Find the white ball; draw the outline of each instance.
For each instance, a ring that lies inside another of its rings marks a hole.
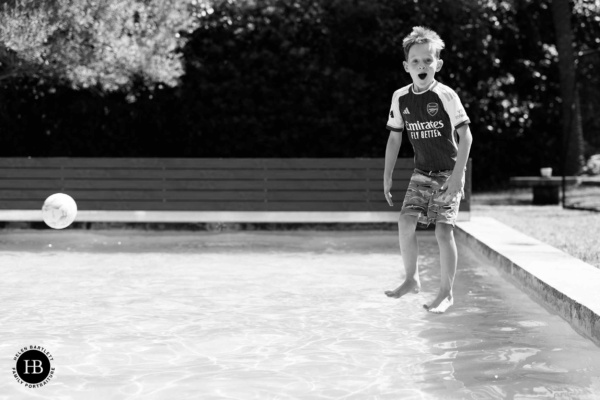
[[[77,204],[71,196],[61,193],[57,193],[48,197],[45,201],[42,208],[42,214],[44,222],[50,227],[54,229],[63,229],[67,227],[75,220],[77,212]]]

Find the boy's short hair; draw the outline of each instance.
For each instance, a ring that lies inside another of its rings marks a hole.
[[[445,43],[436,32],[430,29],[421,26],[417,26],[413,28],[411,33],[403,39],[403,47],[406,61],[408,61],[408,55],[411,47],[416,44],[431,43],[435,50],[436,57],[440,57],[441,50],[445,48]]]

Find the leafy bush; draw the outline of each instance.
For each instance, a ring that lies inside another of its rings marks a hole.
[[[437,79],[457,90],[471,119],[474,143],[472,148],[474,187],[480,189],[506,184],[508,176],[536,174],[541,166],[552,166],[560,172],[562,154],[557,59],[548,0],[450,2],[439,0],[218,0],[207,6],[205,2],[190,0],[186,9],[167,25],[142,6],[161,2],[112,0],[108,3],[123,5],[117,19],[124,32],[93,36],[98,20],[85,20],[80,28],[68,12],[60,23],[71,28],[75,39],[65,42],[66,33],[49,35],[47,46],[61,46],[72,55],[51,63],[54,73],[31,72],[0,80],[1,156],[246,157],[383,157],[388,134],[385,125],[393,91],[411,82],[403,67],[402,38],[416,25],[426,25],[438,31],[448,46],[441,54],[445,64]],[[132,48],[142,53],[155,51],[161,59],[181,60],[180,70],[176,63],[139,63],[145,57],[105,57],[98,50],[114,44],[121,43],[120,55]],[[579,73],[597,80],[595,68],[587,64]],[[77,65],[85,65],[94,72],[77,77]],[[413,151],[405,139],[400,155],[410,157]],[[581,44],[596,40],[582,33],[577,35]],[[56,60],[59,55],[46,55],[38,60]],[[135,20],[142,21],[147,30],[135,26]],[[90,33],[88,40],[78,29]],[[593,99],[594,91],[584,94]]]

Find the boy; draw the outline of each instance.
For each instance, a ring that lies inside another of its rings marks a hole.
[[[397,289],[384,292],[389,297],[399,298],[408,293],[419,293],[420,285],[417,262],[418,250],[416,231],[417,223],[436,223],[435,234],[440,249],[441,283],[438,295],[430,304],[423,306],[431,313],[443,313],[454,303],[452,290],[457,264],[457,251],[453,231],[464,186],[464,175],[472,141],[472,136],[468,125],[470,121],[456,93],[452,89],[434,80],[435,73],[440,71],[443,64],[439,54],[445,45],[436,32],[426,28],[414,27],[412,33],[402,41],[406,60],[403,64],[405,70],[412,78],[413,83],[394,92],[387,127],[390,132],[385,154],[384,193],[389,205],[393,206],[391,191],[393,171],[402,140],[402,133],[405,129],[414,150],[415,167],[402,207],[399,219],[399,243],[406,274],[405,280]]]

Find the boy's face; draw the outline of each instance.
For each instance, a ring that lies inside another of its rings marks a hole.
[[[435,48],[429,43],[425,43],[421,44],[415,44],[410,48],[408,56],[408,61],[404,61],[403,64],[406,71],[411,75],[415,88],[419,91],[427,89],[434,79],[435,73],[441,69],[443,62],[441,59],[437,58]]]

